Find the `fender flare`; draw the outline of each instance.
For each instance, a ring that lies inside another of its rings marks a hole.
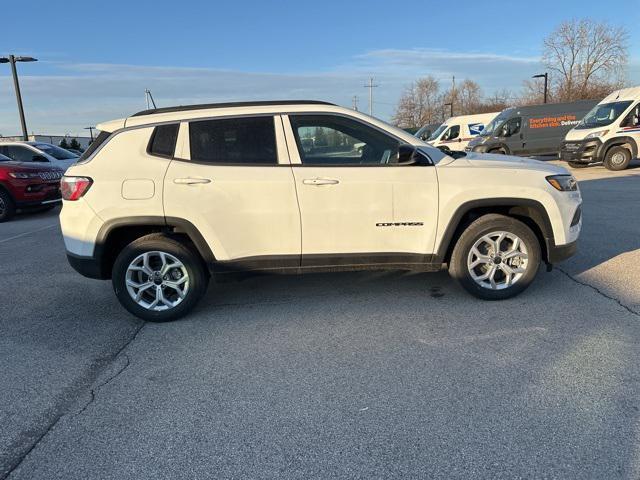
[[[538,227],[542,235],[543,244],[543,255],[549,252],[552,247],[555,247],[555,239],[550,218],[543,204],[535,200],[529,199],[501,197],[503,198],[489,198],[472,200],[464,203],[458,207],[450,219],[448,223],[436,252],[436,262],[441,263],[445,263],[456,238],[456,235],[461,233],[460,228],[464,217],[473,210],[479,208],[504,207],[510,207],[510,213],[517,214],[530,218]]]
[[[115,230],[123,227],[148,226],[156,226],[170,233],[174,233],[185,234],[195,246],[205,263],[209,265],[215,262],[215,257],[211,249],[198,229],[190,222],[184,219],[174,217],[154,216],[134,216],[114,219],[105,222],[101,227],[96,238],[96,245],[94,249],[94,258],[99,259],[105,254],[104,249],[107,243],[109,235]]]

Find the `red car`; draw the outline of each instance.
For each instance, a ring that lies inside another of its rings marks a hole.
[[[0,155],[0,222],[10,219],[17,209],[23,209],[35,207],[52,207],[61,202],[60,189],[60,180],[64,172],[59,168],[36,162],[17,162],[4,155]]]

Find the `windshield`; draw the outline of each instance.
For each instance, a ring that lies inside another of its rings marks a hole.
[[[631,105],[632,101],[620,101],[609,103],[596,105],[575,128],[580,129],[595,128],[605,126],[612,123]]]
[[[447,124],[443,124],[434,132],[428,139],[428,141],[432,141],[437,139],[448,126]]]
[[[492,135],[494,131],[496,131],[499,126],[509,117],[510,112],[502,112],[490,122],[484,128],[479,134],[481,136],[488,136]]]
[[[34,145],[37,149],[59,160],[64,160],[77,159],[78,156],[64,149],[50,144],[43,143],[39,143]]]

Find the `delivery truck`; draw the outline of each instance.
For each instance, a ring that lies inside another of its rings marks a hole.
[[[496,153],[523,156],[538,156],[553,155],[557,157],[558,153],[568,131],[577,125],[580,121],[596,104],[596,100],[583,100],[574,102],[511,107],[504,110],[490,123],[486,127],[480,135],[471,141],[465,150],[469,152]]]
[[[487,124],[493,120],[499,113],[497,112],[451,117],[439,126],[426,141],[433,146],[445,151],[464,151],[470,141],[479,135]]]
[[[632,87],[615,91],[606,97],[589,112],[578,125],[568,132],[561,148],[560,155],[561,159],[566,161],[573,168],[585,167],[595,163],[603,163],[606,168],[612,170],[622,170],[627,168],[633,158],[637,158],[640,141],[640,87]]]

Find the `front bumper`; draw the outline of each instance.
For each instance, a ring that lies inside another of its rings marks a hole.
[[[577,251],[577,241],[568,244],[562,245],[556,245],[551,242],[547,246],[547,263],[551,264],[555,264],[563,261],[569,258],[574,255]]]
[[[60,192],[59,183],[55,182],[56,183],[26,183],[22,185],[14,185],[16,208],[25,208],[42,206],[52,204],[56,204],[62,201]]]
[[[566,141],[562,143],[560,150],[560,159],[567,162],[586,163],[584,164],[601,162],[602,142],[597,138],[591,138],[579,141]]]

